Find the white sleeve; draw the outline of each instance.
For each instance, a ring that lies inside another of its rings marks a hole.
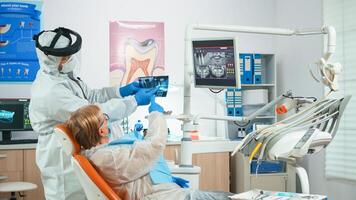
[[[111,121],[114,121],[124,119],[122,118],[127,117],[130,115],[135,111],[137,107],[137,103],[134,97],[130,96],[125,98],[121,99],[114,98],[109,100],[104,103],[98,104],[102,111],[103,112],[109,115]]]
[[[59,121],[64,122],[67,120],[72,112],[83,106],[92,103],[87,100],[83,98],[76,96],[72,90],[64,85],[57,85],[55,90],[49,98],[49,102],[56,102],[57,105],[54,105],[49,108],[49,114]],[[110,116],[112,120],[119,120],[129,115],[136,110],[137,104],[133,97],[129,98],[122,99],[114,98],[105,102],[97,103],[98,106],[106,113]]]
[[[91,89],[85,82],[81,81],[79,81],[79,82],[83,89],[90,103],[103,103],[113,98],[122,98],[118,91],[117,87],[106,87],[99,89]]]
[[[135,180],[147,174],[151,169],[155,162],[159,157],[162,153],[165,147],[167,134],[167,126],[166,121],[161,113],[155,112],[149,115],[149,129],[150,137],[142,141],[135,142],[132,148],[123,148],[121,145],[114,149],[110,148],[95,156],[91,158],[95,164],[100,170],[107,178],[114,177],[118,179],[117,181],[121,183],[131,182],[129,181]]]

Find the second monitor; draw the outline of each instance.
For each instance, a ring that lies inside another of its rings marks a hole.
[[[224,39],[197,39],[192,41],[193,49],[193,63],[194,71],[195,87],[216,88],[226,88],[230,87],[239,88],[241,87],[240,78],[240,71],[239,52],[237,46],[238,41],[237,36],[236,38]]]

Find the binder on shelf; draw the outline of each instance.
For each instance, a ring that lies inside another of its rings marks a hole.
[[[242,75],[241,80],[242,84],[253,84],[253,54],[240,54],[240,67],[241,67],[243,72]]]
[[[261,84],[262,82],[262,55],[260,54],[254,54],[253,62],[254,66],[253,67],[254,73],[253,78],[254,80],[254,84]]]
[[[233,89],[235,90],[234,93],[234,116],[241,116],[243,115],[242,104],[242,94],[241,89]]]
[[[226,99],[227,115],[230,116],[234,116],[235,111],[234,110],[234,89],[230,88],[228,88],[226,92]]]
[[[233,88],[228,88],[225,95],[226,103],[227,115],[230,116],[242,116],[243,112],[242,111],[242,101],[241,90]]]

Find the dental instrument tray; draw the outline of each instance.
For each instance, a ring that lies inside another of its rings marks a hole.
[[[231,196],[230,195],[230,199],[235,200],[312,200],[327,200],[326,196],[310,194],[304,194],[288,192],[282,192],[268,191],[257,189],[253,189],[255,190],[252,190]]]

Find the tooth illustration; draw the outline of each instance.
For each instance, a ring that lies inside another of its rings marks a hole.
[[[4,110],[0,110],[0,123],[12,123],[13,121],[13,119],[15,112],[8,111]]]
[[[128,38],[125,44],[125,62],[126,70],[123,78],[121,84],[125,85],[133,80],[138,77],[152,75],[155,67],[158,53],[158,46],[155,40],[151,39],[148,39],[142,42],[140,42],[132,38]]]
[[[6,46],[9,42],[8,40],[4,41],[5,40],[1,41],[0,42],[0,47]]]
[[[0,34],[3,34],[9,31],[11,27],[11,24],[0,24]]]
[[[25,68],[24,71],[24,75],[27,76],[29,72],[29,68]]]

